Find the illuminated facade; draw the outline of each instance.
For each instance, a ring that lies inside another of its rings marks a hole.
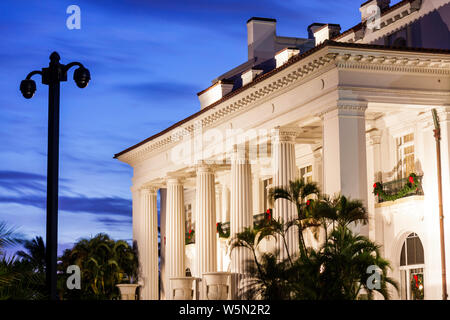
[[[371,0],[360,6],[362,23],[342,33],[339,25],[313,23],[308,29],[308,39],[276,36],[276,20],[255,17],[248,21],[248,61],[215,79],[212,86],[199,93],[200,111],[167,129],[116,155],[118,159],[131,165],[134,170],[132,182],[133,208],[133,238],[137,241],[141,259],[142,299],[190,298],[190,275],[200,280],[192,298],[212,298],[206,294],[207,281],[224,281],[232,288],[226,298],[234,298],[239,286],[224,273],[241,274],[245,271],[246,252],[237,250],[229,253],[227,231],[233,234],[252,224],[268,209],[267,189],[300,177],[317,183],[325,194],[341,193],[364,202],[369,211],[369,224],[357,230],[382,245],[382,253],[393,265],[392,275],[401,285],[398,299],[441,299],[441,273],[435,139],[431,108],[437,110],[442,132],[442,177],[445,215],[450,213],[450,0],[405,0],[391,6],[389,0]],[[418,176],[421,185],[413,194],[391,201],[382,201],[381,197],[373,194],[373,185],[379,182],[393,192],[405,184],[412,172]],[[272,210],[274,217],[293,218],[296,209],[279,199]],[[158,278],[157,197],[160,190],[161,270]],[[445,231],[446,248],[450,248],[450,229],[446,220]],[[289,246],[295,250],[297,237],[292,236]],[[261,251],[270,249],[271,243],[262,243]],[[217,233],[217,222],[222,228]]]

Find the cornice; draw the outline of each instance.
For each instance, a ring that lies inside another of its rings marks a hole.
[[[276,95],[282,90],[309,80],[313,76],[330,65],[342,69],[357,69],[373,71],[386,71],[410,73],[425,73],[450,75],[450,58],[449,54],[401,51],[361,48],[343,47],[330,45],[324,47],[311,55],[292,64],[287,67],[279,67],[283,69],[263,81],[248,87],[247,89],[215,106],[195,119],[191,119],[183,125],[178,127],[119,156],[118,160],[134,165],[169,146],[182,140],[186,137],[192,137],[195,131],[199,129],[206,129],[230,118],[245,110],[249,109],[261,102]],[[361,106],[346,105],[339,105],[339,109],[362,111]],[[329,109],[318,114],[322,115],[330,111]]]

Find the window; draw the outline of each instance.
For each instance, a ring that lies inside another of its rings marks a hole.
[[[415,171],[415,167],[414,144],[414,133],[411,133],[400,137],[396,139],[397,147],[397,154],[398,166],[397,170],[399,179],[408,177],[412,173]]]
[[[300,172],[300,177],[305,183],[309,183],[313,182],[313,178],[312,165],[311,165],[304,167],[299,170]]]
[[[401,287],[401,298],[407,300],[424,300],[424,251],[421,240],[416,233],[411,233],[407,238],[403,244],[400,257],[400,271],[401,279],[400,283]]]

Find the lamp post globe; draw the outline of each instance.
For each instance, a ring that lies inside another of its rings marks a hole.
[[[20,90],[22,94],[26,99],[30,99],[34,94],[36,91],[36,84],[34,80],[28,79],[24,79],[26,80],[22,80],[20,86]]]
[[[89,70],[83,67],[80,67],[76,69],[74,73],[73,78],[79,88],[85,88],[88,84],[91,78],[90,79],[90,74]]]

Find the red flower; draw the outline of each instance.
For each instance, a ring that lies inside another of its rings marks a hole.
[[[311,201],[309,200],[307,200],[306,205],[309,206]]]
[[[376,182],[373,186],[373,188],[376,188],[377,187],[377,183]]]
[[[379,193],[377,193],[377,196],[379,196]]]
[[[267,209],[266,213],[269,214],[270,214],[271,209]]]
[[[411,176],[409,176],[409,182],[412,184],[414,184],[414,178]]]
[[[190,229],[189,232],[190,235],[192,233],[192,229]]]
[[[413,276],[416,284],[417,289],[419,286],[418,281],[418,277],[419,276],[415,275]]]

